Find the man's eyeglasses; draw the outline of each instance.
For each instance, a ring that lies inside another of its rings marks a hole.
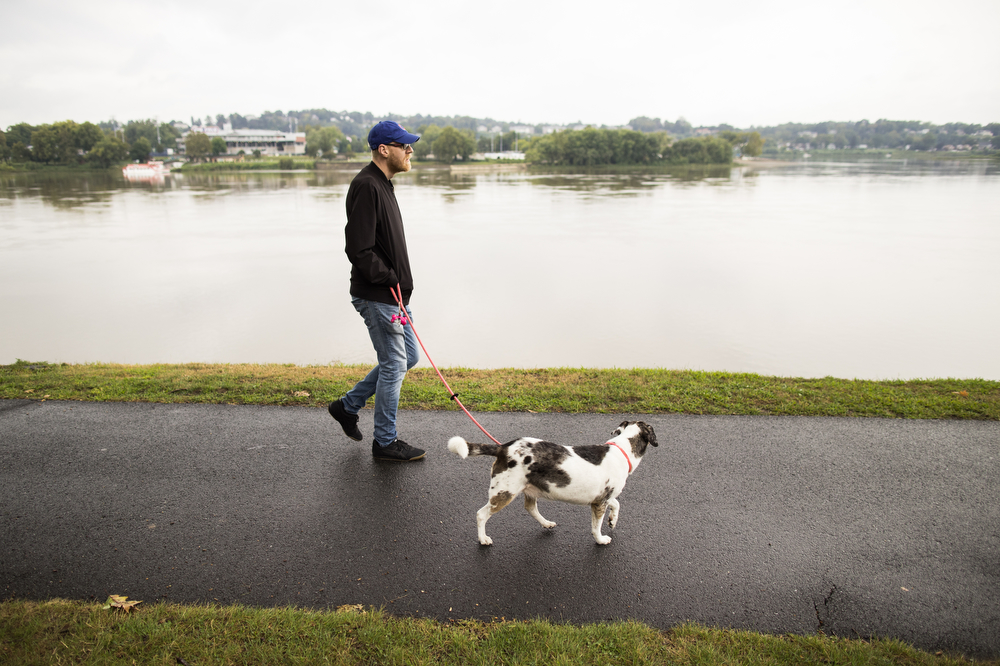
[[[403,144],[396,142],[390,142],[388,145],[395,147],[400,148],[404,150],[404,152],[412,148],[411,144]]]

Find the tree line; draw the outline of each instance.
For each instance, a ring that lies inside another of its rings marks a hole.
[[[17,123],[0,132],[0,160],[7,162],[36,163],[54,165],[88,165],[106,168],[127,160],[147,161],[153,152],[163,152],[168,148],[175,148],[180,132],[167,123],[158,124],[152,120],[131,121],[122,127],[112,122],[95,124],[90,122],[79,123],[67,120],[54,123],[34,126],[27,123]]]
[[[827,148],[832,145],[835,149],[857,149],[863,147],[879,149],[940,150],[948,146],[968,146],[975,149],[1000,149],[1000,123],[991,123],[984,125],[965,123],[947,123],[940,125],[918,121],[904,121],[880,119],[874,122],[864,120],[856,122],[826,122],[810,124],[792,123],[758,129],[760,133],[768,142],[772,150]]]
[[[727,125],[696,129],[682,117],[673,123],[643,116],[630,119],[631,129],[587,128],[540,135],[540,126],[528,138],[511,131],[478,133],[479,127],[501,125],[495,121],[464,116],[389,116],[423,137],[414,147],[415,160],[434,158],[445,162],[468,158],[472,153],[520,147],[532,162],[570,165],[680,163],[729,163],[734,149],[744,156],[760,155],[766,141],[768,154],[786,149],[857,148],[939,150],[950,146],[1000,150],[1000,123],[985,124],[949,123],[938,125],[919,121],[865,120],[855,122],[791,123],[742,131]],[[77,123],[71,120],[34,126],[27,123],[15,124],[0,132],[0,161],[107,167],[129,160],[146,161],[153,154],[176,148],[182,132],[173,125],[148,119],[126,122]],[[249,128],[305,131],[307,153],[313,157],[349,156],[367,152],[367,130],[377,119],[370,113],[310,109],[298,112],[267,111],[259,117],[234,114],[192,119],[192,126],[231,123],[234,129]],[[225,140],[196,132],[188,136],[186,151],[189,158],[199,159],[226,153]],[[708,132],[710,136],[692,136]]]
[[[663,131],[649,133],[622,129],[616,130],[588,128],[582,130],[566,130],[531,139],[526,151],[526,160],[535,163],[578,166],[655,164],[731,164],[735,150],[746,156],[760,155],[764,142],[759,133],[725,132],[718,136],[691,137],[678,140]]]
[[[876,121],[803,123],[788,123],[776,126],[754,127],[742,131],[757,132],[767,144],[769,152],[785,148],[815,149],[832,145],[837,148],[904,148],[908,145],[911,150],[939,150],[949,145],[1000,149],[1000,122],[983,125],[956,122],[937,125],[927,122],[880,119]],[[297,111],[266,111],[259,116],[217,115],[213,120],[220,125],[229,121],[235,129],[243,128],[288,130],[312,125],[318,127],[334,126],[346,137],[351,137],[355,152],[359,152],[370,127],[378,120],[386,119],[395,120],[412,131],[421,127],[454,127],[457,131],[467,130],[476,135],[477,150],[486,152],[490,137],[494,139],[494,148],[498,150],[500,138],[491,132],[485,137],[477,131],[479,127],[502,127],[504,148],[513,145],[510,123],[466,116],[437,116],[388,114],[377,118],[369,112],[335,111],[320,108]],[[630,119],[624,128],[648,134],[665,132],[676,139],[695,137],[699,131],[720,135],[741,130],[727,124],[697,128],[681,116],[674,122],[656,117],[639,116]],[[543,125],[529,123],[537,136],[543,132]],[[205,121],[210,125],[214,118],[206,116]],[[192,117],[192,124],[202,122]]]

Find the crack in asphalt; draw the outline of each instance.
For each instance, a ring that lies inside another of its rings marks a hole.
[[[837,589],[837,585],[833,585],[829,592],[823,600],[824,613],[829,617],[829,604],[831,603],[833,596]],[[817,632],[822,632],[822,628],[824,625],[824,621],[820,614],[819,604],[814,601],[814,608],[818,624],[817,627]]]

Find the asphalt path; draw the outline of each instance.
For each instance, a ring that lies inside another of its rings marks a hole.
[[[478,545],[474,512],[486,502],[491,458],[460,459],[445,448],[449,436],[486,439],[461,412],[402,412],[399,418],[401,437],[428,450],[427,459],[410,464],[373,461],[369,442],[351,442],[322,408],[0,401],[0,597],[102,599],[115,592],[139,600],[323,608],[352,604],[380,607],[395,615],[453,619],[536,618],[575,623],[632,618],[664,629],[688,620],[716,626],[782,633],[896,637],[922,648],[997,658],[1000,650],[1000,422],[644,415],[476,414],[501,442],[527,435],[567,444],[601,444],[622,419],[642,419],[654,426],[660,446],[651,448],[620,496],[621,516],[610,546],[596,546],[589,531],[590,508],[540,500],[540,511],[559,526],[546,531],[516,501],[487,524],[494,546]],[[372,412],[364,411],[360,426],[370,438]]]

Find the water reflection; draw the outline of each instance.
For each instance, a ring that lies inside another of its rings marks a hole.
[[[244,172],[191,172],[182,174],[182,180],[186,187],[201,191],[224,190],[242,193],[291,189],[303,189],[311,187],[324,187],[349,183],[352,176],[313,172],[246,171]]]
[[[1000,160],[957,160],[953,161],[905,160],[834,162],[817,162],[801,161],[787,167],[770,168],[764,163],[759,167],[751,166],[746,168],[757,174],[765,168],[768,174],[778,176],[821,176],[850,178],[860,176],[897,176],[909,178],[934,177],[967,177],[1000,175]]]
[[[1000,326],[1000,311],[985,306],[1000,288],[1000,231],[995,202],[1000,196],[1000,170],[992,163],[907,164],[888,162],[654,170],[471,172],[421,166],[394,179],[407,225],[407,240],[419,282],[415,304],[430,351],[441,365],[508,366],[672,367],[809,376],[907,377],[956,375],[1000,378],[1000,353],[990,335]],[[347,296],[350,268],[343,254],[344,197],[355,171],[299,172],[211,172],[172,174],[161,183],[129,183],[114,171],[74,173],[34,172],[0,176],[0,364],[19,358],[73,362],[370,362],[371,347]]]
[[[112,172],[40,172],[0,173],[0,200],[12,201],[20,199],[28,199],[39,198],[56,208],[67,209],[109,201],[115,192],[126,184],[119,171],[117,176]]]

